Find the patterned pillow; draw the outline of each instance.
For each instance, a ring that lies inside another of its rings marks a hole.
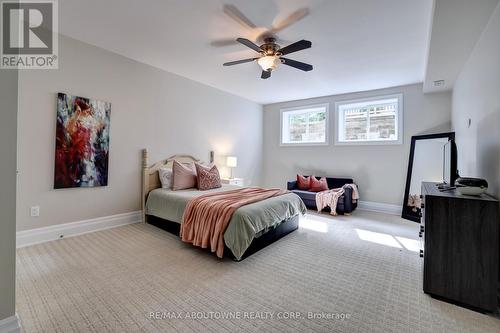
[[[205,166],[198,163],[195,163],[196,170],[198,178],[198,190],[206,190],[213,189],[221,187],[221,183],[219,171],[215,165],[211,166]]]
[[[197,182],[196,172],[192,164],[188,165],[182,164],[174,160],[172,169],[173,175],[173,182],[172,189],[175,190],[187,189],[195,187]]]
[[[171,168],[160,168],[158,172],[159,172],[159,178],[162,185],[162,188],[166,188],[170,189],[172,188],[173,178],[173,172]]]

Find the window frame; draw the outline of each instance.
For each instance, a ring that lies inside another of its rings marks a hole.
[[[280,111],[280,147],[286,147],[321,146],[328,146],[330,142],[330,136],[329,134],[330,130],[330,126],[329,103],[321,103],[319,104],[311,104],[294,107],[281,108]],[[325,142],[309,142],[291,143],[283,142],[283,125],[284,114],[288,112],[298,111],[303,110],[312,109],[315,108],[325,108]]]
[[[404,113],[404,98],[403,93],[396,93],[398,94],[379,95],[362,98],[347,100],[343,100],[335,102],[335,119],[336,121],[335,126],[334,145],[344,146],[355,145],[403,145],[404,129],[404,123],[403,119]],[[343,122],[340,118],[341,117],[340,106],[351,104],[361,103],[380,100],[386,99],[398,99],[398,109],[396,115],[396,126],[397,140],[377,140],[343,141],[340,140],[341,132],[345,129],[341,129],[340,126]]]

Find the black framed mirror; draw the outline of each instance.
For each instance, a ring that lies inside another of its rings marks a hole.
[[[411,141],[410,151],[402,213],[401,217],[416,222],[420,222],[421,212],[421,183],[424,181],[442,183],[448,186],[452,186],[457,176],[456,167],[457,159],[456,155],[455,136],[454,132],[441,133],[424,135],[412,136]]]

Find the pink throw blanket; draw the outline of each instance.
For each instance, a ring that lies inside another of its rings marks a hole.
[[[316,204],[318,212],[321,212],[325,207],[329,206],[331,210],[330,215],[337,215],[336,210],[337,204],[339,199],[341,195],[345,193],[345,187],[349,186],[353,189],[352,196],[352,200],[354,204],[359,198],[359,193],[356,184],[345,184],[343,187],[324,191],[318,192],[316,195]]]
[[[210,246],[211,252],[215,252],[219,258],[223,257],[224,246],[223,235],[231,219],[233,214],[239,207],[284,194],[289,191],[278,189],[264,189],[263,188],[245,188],[207,194],[191,199],[188,203],[185,210],[181,227],[180,234],[182,241],[204,248]]]

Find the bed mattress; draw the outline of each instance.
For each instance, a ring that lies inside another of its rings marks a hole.
[[[305,214],[307,210],[301,199],[296,194],[288,193],[283,195],[271,198],[241,207],[235,211],[227,228],[224,234],[224,240],[225,244],[232,252],[236,259],[240,259],[251,243],[254,238],[258,237],[271,228],[275,227],[281,222],[299,214]],[[206,191],[200,191],[196,189],[179,190],[175,191],[161,188],[151,191],[146,202],[146,214],[155,216],[162,219],[178,223],[182,223],[182,217],[187,204],[189,200],[203,194],[241,188],[233,185],[224,185],[220,188]]]

